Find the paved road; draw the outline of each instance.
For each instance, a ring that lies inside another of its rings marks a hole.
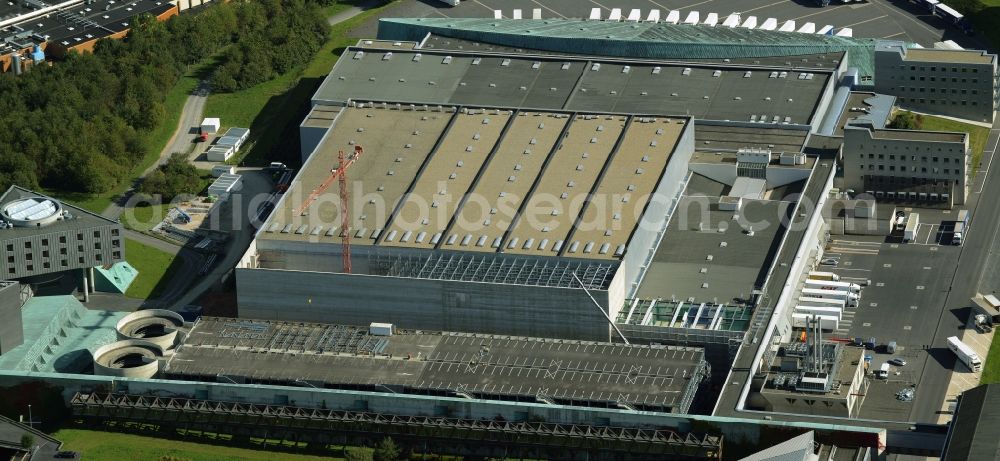
[[[328,22],[331,26],[355,17],[365,11],[377,7],[387,2],[384,0],[368,0],[356,6],[354,6],[346,10],[328,18]]]
[[[922,378],[918,391],[925,397],[917,399],[910,415],[910,421],[935,421],[944,399],[956,364],[956,358],[946,350],[946,338],[957,334],[965,319],[959,319],[952,315],[952,311],[964,309],[972,305],[970,298],[982,291],[989,293],[1000,288],[998,273],[1000,242],[997,238],[997,230],[1000,225],[1000,200],[995,200],[1000,194],[1000,176],[994,169],[1000,167],[1000,162],[992,166],[1000,131],[994,128],[989,137],[982,168],[988,168],[981,193],[974,197],[976,205],[972,210],[970,230],[965,244],[962,248],[957,266],[947,272],[942,272],[940,276],[950,280],[950,288],[941,311],[941,315],[931,343],[931,351],[939,360],[927,360],[921,373]],[[978,185],[973,185],[973,192],[979,191]]]
[[[177,244],[172,243],[135,231],[126,229],[125,234],[126,238],[131,239],[143,244],[163,251],[173,255],[177,255],[181,247]]]
[[[207,82],[202,81],[188,98],[182,110],[181,116],[173,134],[167,144],[160,153],[157,162],[146,169],[136,181],[140,180],[167,161],[173,152],[187,152],[193,139],[193,130],[200,126],[209,88]],[[134,191],[133,188],[129,188],[122,196],[113,201],[101,214],[105,217],[111,219],[118,219],[122,213],[126,204]]]
[[[267,194],[273,186],[264,174],[254,174],[257,168],[244,168],[238,172],[245,175],[243,189],[231,198],[225,206],[230,207],[238,203],[239,209],[227,208],[222,213],[238,213],[240,218],[230,233],[230,240],[225,244],[224,252],[205,275],[198,276],[205,263],[205,259],[201,259],[192,265],[186,264],[182,276],[180,272],[177,278],[184,279],[176,284],[183,287],[189,287],[186,291],[170,290],[154,303],[159,307],[178,310],[187,305],[195,303],[200,297],[233,271],[236,264],[246,251],[254,236],[256,229],[250,225],[250,218],[256,215],[254,197],[258,194]],[[369,9],[383,4],[384,0],[370,0],[328,18],[329,24],[333,25],[350,19]],[[197,278],[197,282],[189,286]],[[185,248],[182,253],[189,250]]]

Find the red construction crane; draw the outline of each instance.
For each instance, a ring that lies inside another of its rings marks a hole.
[[[339,181],[341,206],[341,229],[343,269],[343,273],[351,273],[350,226],[349,191],[347,183],[347,168],[360,158],[363,154],[363,147],[355,144],[353,154],[346,158],[343,149],[338,152],[338,164],[336,168],[332,169],[329,177],[315,189],[310,194],[294,214],[300,216],[304,214],[310,205],[332,185],[334,181]]]

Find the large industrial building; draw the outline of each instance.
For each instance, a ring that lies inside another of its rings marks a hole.
[[[304,166],[236,269],[241,317],[362,324],[384,321],[410,328],[591,340],[621,339],[610,323],[617,322],[622,334],[650,342],[673,340],[686,344],[717,344],[724,360],[738,344],[788,231],[780,222],[795,205],[781,198],[802,191],[815,170],[815,184],[824,184],[833,169],[801,154],[810,132],[820,125],[846,63],[833,68],[586,58],[543,54],[415,49],[414,44],[365,41],[347,50],[314,97],[314,108],[302,126]],[[353,162],[346,170],[350,187],[351,274],[343,272],[340,202],[334,174],[342,150]],[[774,223],[752,229],[757,220]]]
[[[0,245],[4,250],[0,271],[5,279],[15,279],[34,283],[71,271],[83,270],[85,279],[93,281],[92,268],[99,266],[111,265],[124,259],[123,227],[120,223],[65,203],[51,197],[13,185],[0,198]]]
[[[519,457],[581,459],[721,459],[723,438],[740,453],[813,430],[819,443],[839,438],[863,447],[912,446],[911,422],[868,421],[876,392],[867,372],[869,355],[845,341],[844,325],[796,309],[803,278],[823,252],[829,235],[854,229],[830,223],[842,213],[888,223],[897,211],[876,201],[937,199],[950,207],[967,199],[968,135],[885,128],[899,97],[877,94],[879,41],[830,36],[653,23],[559,20],[383,20],[379,37],[348,48],[313,97],[313,107],[300,126],[303,163],[235,268],[239,319],[203,318],[193,324],[169,312],[118,313],[84,309],[73,297],[21,299],[22,342],[0,356],[0,383],[18,383],[40,377],[65,388],[76,416],[98,423],[127,421],[267,438],[268,434],[310,444],[370,444],[372,432],[389,433],[410,446],[461,446],[464,455]],[[835,181],[856,193],[871,191],[873,199],[855,200],[834,189]],[[856,309],[859,295],[842,300],[843,309]],[[184,408],[199,408],[198,418],[187,418]]]
[[[149,14],[161,21],[178,14],[177,2],[158,0],[132,0],[127,2],[111,0],[69,0],[50,4],[42,1],[18,1],[4,2],[0,7],[0,72],[22,73],[31,66],[44,62],[46,55],[61,57],[70,52],[92,52],[97,41],[103,38],[123,38],[130,29],[130,22],[138,15]],[[181,10],[195,2],[200,4],[202,0],[186,0],[181,2]]]
[[[780,422],[741,420],[684,414],[704,383],[707,366],[700,348],[659,345],[644,346],[496,335],[404,330],[387,325],[355,326],[205,317],[190,323],[171,311],[147,310],[130,313],[88,309],[72,296],[38,296],[15,300],[0,296],[0,313],[15,312],[23,318],[23,342],[0,354],[0,383],[9,386],[41,380],[63,389],[75,417],[96,426],[125,421],[173,430],[211,430],[246,437],[293,440],[317,449],[332,444],[370,444],[389,434],[399,444],[420,453],[453,453],[497,457],[514,455],[547,459],[725,459],[723,453],[755,452],[760,443],[811,430],[828,443],[847,433],[853,447],[874,447],[885,437],[883,429],[849,428],[824,424],[793,426]]]
[[[902,42],[880,42],[876,48],[875,57],[876,73],[875,92],[896,96],[899,107],[927,113],[942,114],[979,122],[991,123],[997,108],[998,83],[997,56],[976,50],[962,50],[909,48]]]
[[[867,192],[873,197],[893,202],[905,202],[947,206],[965,203],[968,192],[969,152],[969,137],[968,133],[907,130],[879,128],[867,123],[848,123],[844,130],[844,186],[853,190]]]

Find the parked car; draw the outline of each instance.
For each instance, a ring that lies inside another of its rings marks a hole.
[[[833,266],[837,266],[839,263],[838,259],[832,258],[825,258],[821,260],[820,264],[822,265]]]
[[[897,357],[898,358],[893,358],[887,361],[889,363],[895,366],[904,366],[908,363],[905,359]]]

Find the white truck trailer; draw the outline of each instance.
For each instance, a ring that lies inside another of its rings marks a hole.
[[[814,280],[806,279],[804,286],[806,288],[811,288],[831,290],[842,290],[857,294],[861,292],[861,286],[854,283],[836,281]]]
[[[906,244],[915,240],[917,236],[917,232],[919,228],[919,213],[911,213],[908,218],[904,230],[903,240]]]
[[[978,372],[982,370],[982,361],[976,352],[970,347],[955,336],[950,336],[947,340],[949,350],[956,354],[959,360],[974,372]]]
[[[842,313],[843,313],[842,309],[831,307],[809,306],[796,305],[794,308],[794,312],[799,313],[811,314],[823,316],[830,316],[834,317],[839,321],[843,321]]]
[[[831,307],[837,308],[844,310],[847,306],[847,302],[844,300],[823,298],[801,297],[797,300],[797,305],[806,306]]]
[[[840,275],[831,272],[815,271],[809,271],[807,278],[811,280],[828,281],[840,281]]]
[[[792,325],[793,327],[806,329],[811,327],[810,322],[819,320],[821,329],[830,331],[837,330],[839,326],[839,322],[837,317],[833,316],[809,314],[810,313],[792,313]]]
[[[845,301],[849,307],[858,307],[859,295],[845,291],[824,289],[806,288],[801,291],[801,297],[828,299],[836,299]]]

